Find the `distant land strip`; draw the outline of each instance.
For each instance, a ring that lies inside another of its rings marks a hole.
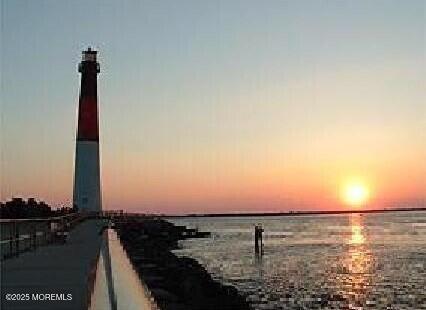
[[[191,217],[255,217],[278,216],[293,216],[316,215],[323,215],[346,214],[356,213],[361,214],[377,213],[394,212],[417,211],[426,211],[426,207],[421,207],[419,208],[403,208],[381,209],[357,210],[347,210],[333,211],[329,210],[319,211],[300,211],[278,212],[266,212],[260,213],[256,212],[250,213],[251,212],[235,213],[200,213],[176,215],[159,215],[162,217],[174,218]]]

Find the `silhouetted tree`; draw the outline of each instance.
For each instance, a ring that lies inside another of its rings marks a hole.
[[[12,200],[0,204],[0,218],[5,219],[13,219],[36,218],[42,218],[63,215],[68,214],[74,212],[74,209],[63,207],[58,210],[52,210],[51,207],[44,202],[37,202],[34,198],[30,198],[26,201],[21,198],[12,198]]]

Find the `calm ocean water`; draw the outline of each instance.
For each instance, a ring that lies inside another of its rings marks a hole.
[[[397,212],[381,214],[355,214],[319,216],[268,217],[196,218],[173,219],[172,222],[212,232],[212,238],[186,240],[181,242],[182,249],[176,250],[176,254],[195,258],[218,280],[224,283],[233,285],[246,296],[255,309],[426,309],[426,212]],[[254,225],[260,223],[265,228],[264,243],[264,254],[261,259],[254,255]]]

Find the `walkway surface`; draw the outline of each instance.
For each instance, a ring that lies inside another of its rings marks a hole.
[[[6,260],[1,263],[1,309],[8,310],[15,310],[27,309],[36,310],[41,309],[46,310],[53,309],[57,310],[80,309],[87,309],[91,291],[89,277],[94,278],[103,235],[99,233],[105,224],[105,220],[88,220],[75,227],[71,232],[68,240],[65,244],[43,246],[31,252],[22,253],[19,257]],[[6,301],[7,297],[26,299],[22,300]],[[66,300],[47,300],[61,298]],[[36,298],[45,299],[41,301]]]

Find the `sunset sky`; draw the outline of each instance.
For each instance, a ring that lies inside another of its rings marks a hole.
[[[104,208],[165,213],[312,210],[339,210],[353,207],[341,195],[348,183],[362,184],[369,192],[365,208],[426,206],[426,1],[235,1],[23,1],[1,0],[1,201],[15,196],[35,197],[53,204],[70,204],[72,197],[76,117],[80,78],[77,67],[83,49],[91,46],[99,50],[100,74],[98,80],[100,111],[101,170]]]

